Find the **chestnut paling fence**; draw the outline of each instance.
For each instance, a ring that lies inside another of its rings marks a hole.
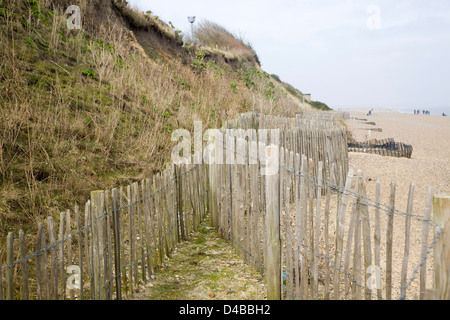
[[[208,214],[212,224],[246,262],[265,275],[269,299],[449,299],[448,269],[449,197],[441,194],[433,196],[434,188],[429,188],[424,208],[413,208],[414,184],[410,184],[406,211],[399,210],[395,202],[396,184],[392,181],[388,195],[388,205],[379,200],[384,198],[381,183],[377,180],[375,200],[367,197],[365,176],[361,171],[348,170],[346,136],[331,120],[291,119],[271,119],[272,125],[261,125],[262,116],[240,117],[253,125],[233,131],[229,130],[238,126],[228,123],[215,138],[214,148],[205,149],[207,154],[202,164],[173,165],[160,174],[124,187],[92,192],[84,207],[62,212],[57,222],[51,217],[38,224],[38,235],[8,233],[5,260],[0,265],[0,299],[121,299],[131,297],[140,285],[148,281],[179,241],[189,240],[190,234]],[[262,129],[282,128],[269,134]]]
[[[0,291],[0,299],[36,299],[40,300],[75,299],[120,299],[132,296],[142,283],[147,282],[155,271],[171,253],[178,242],[188,240],[191,233],[205,217],[208,188],[205,172],[206,166],[190,165],[188,166],[172,166],[150,179],[145,179],[127,186],[103,191],[93,191],[90,198],[82,209],[75,205],[73,212],[69,210],[61,212],[59,222],[55,222],[50,215],[45,222],[38,222],[38,234],[26,236],[21,229],[17,238],[12,231],[7,234],[6,263],[0,270]],[[27,253],[29,247],[35,250],[32,254]]]
[[[328,164],[330,180],[324,178],[325,163],[274,145],[266,147],[240,130],[235,139],[224,139],[214,151],[216,162],[223,157],[223,164],[214,164],[209,166],[211,222],[233,246],[244,260],[265,274],[269,299],[449,299],[448,267],[445,260],[449,255],[447,246],[450,215],[450,197],[443,195],[433,195],[434,190],[430,186],[424,208],[413,208],[415,184],[410,183],[406,211],[399,210],[395,203],[396,183],[392,180],[388,194],[389,204],[383,204],[380,199],[385,198],[382,192],[380,180],[376,182],[376,199],[367,198],[366,181],[362,171],[349,170],[341,184],[336,181],[337,163]],[[277,173],[268,175],[264,163],[275,162],[279,164]],[[234,154],[236,162],[225,161],[233,158],[230,154]]]

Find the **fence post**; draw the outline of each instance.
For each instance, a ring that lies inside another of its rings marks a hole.
[[[281,269],[280,230],[280,206],[279,173],[277,169],[276,173],[266,175],[266,193],[267,197],[266,204],[266,212],[267,218],[266,231],[266,240],[265,242],[267,246],[265,262],[267,290],[267,300],[281,300]],[[266,155],[270,156],[271,160],[276,159],[278,162],[278,146],[270,146],[266,147]]]
[[[112,191],[112,203],[113,225],[114,247],[114,260],[116,283],[116,294],[117,300],[122,300],[121,276],[120,250],[120,240],[119,217],[119,206],[118,191],[115,187]]]
[[[182,172],[181,165],[177,166],[178,165],[174,164],[174,178],[176,182],[176,193],[177,211],[178,211],[176,223],[177,235],[177,242],[181,240],[185,241],[184,232],[183,208],[182,189],[182,178],[181,174]]]
[[[216,189],[217,185],[216,180],[217,179],[216,174],[216,158],[214,152],[215,148],[212,150],[210,150],[209,157],[209,162],[208,166],[209,172],[209,190],[210,188],[209,198],[210,208],[209,206],[210,216],[210,220],[211,226],[216,228],[218,227],[217,222],[217,208],[216,204],[217,198],[217,194]]]
[[[13,247],[14,237],[13,232],[8,232],[7,239],[7,248],[6,252],[7,258],[7,263],[8,267],[7,272],[7,284],[6,299],[9,300],[13,300],[13,291],[14,293],[13,282],[14,269],[13,258]],[[0,281],[4,281],[1,278]]]
[[[435,284],[436,288],[435,295],[436,300],[450,300],[450,195],[444,194],[439,194],[433,196],[433,213],[434,221],[438,226],[442,228],[442,232],[434,248],[434,264]]]
[[[50,216],[47,217],[48,232],[51,248],[52,246],[51,253],[51,277],[52,295],[52,299],[54,300],[58,300],[58,280],[57,257],[57,251],[56,240],[54,232],[54,227],[53,218]]]
[[[29,294],[28,275],[28,271],[27,260],[25,259],[26,255],[25,240],[25,235],[22,229],[20,229],[19,234],[20,247],[20,251],[21,259],[23,259],[22,266],[23,287],[22,290],[22,299],[25,300],[29,300]]]
[[[104,284],[104,274],[102,274],[103,268],[103,257],[104,249],[103,251],[102,225],[100,221],[102,213],[101,202],[101,195],[103,192],[101,189],[96,191],[91,191],[91,209],[92,221],[93,225],[92,232],[94,245],[93,246],[93,256],[94,264],[93,262],[94,286],[93,291],[94,299],[98,300],[98,299],[102,300],[105,298],[104,291],[102,288]]]

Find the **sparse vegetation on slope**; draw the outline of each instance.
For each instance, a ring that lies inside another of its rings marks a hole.
[[[272,78],[276,80],[279,83],[293,96],[299,99],[299,100],[303,100],[303,94],[302,92],[291,85],[282,81],[278,75],[274,74],[271,74]],[[324,103],[317,101],[305,101],[305,103],[315,109],[320,110],[326,111],[333,110]]]
[[[153,280],[142,286],[140,292],[135,294],[133,300],[257,300],[263,300],[267,298],[267,290],[264,284],[262,276],[253,268],[247,265],[236,255],[235,250],[217,232],[214,228],[209,226],[209,218],[199,226],[198,231],[193,233],[190,240],[181,243],[158,271]]]
[[[325,103],[318,101],[310,101],[309,104],[314,108],[319,110],[323,110],[325,111],[330,110],[332,109],[328,107]]]
[[[113,1],[114,5],[130,24],[133,28],[137,29],[152,30],[156,31],[166,38],[176,42],[182,45],[181,35],[181,31],[177,29],[170,23],[169,24],[160,19],[157,15],[154,15],[152,11],[142,12],[136,7],[132,7],[125,3],[121,1]]]
[[[232,64],[200,48],[187,49],[180,46],[176,39],[170,42],[157,22],[149,30],[129,24],[131,18],[122,15],[110,0],[77,1],[83,14],[83,29],[69,30],[66,24],[66,1],[26,0],[0,0],[0,190],[0,237],[5,240],[7,232],[20,228],[35,229],[37,220],[85,202],[91,190],[104,189],[127,184],[157,172],[169,162],[171,147],[178,142],[171,141],[171,132],[178,127],[193,130],[193,120],[201,120],[204,128],[219,128],[226,119],[234,118],[238,113],[256,110],[269,114],[292,115],[300,109],[282,90],[274,86],[271,77],[245,60]],[[94,9],[107,5],[103,11]]]
[[[260,64],[257,54],[248,41],[230,32],[222,26],[214,22],[208,20],[204,20],[196,23],[194,30],[194,39],[190,39],[188,35],[188,42],[193,42],[225,54],[227,58],[236,57],[243,58],[249,61],[255,60],[258,65]]]

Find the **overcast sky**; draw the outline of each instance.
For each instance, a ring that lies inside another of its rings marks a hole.
[[[385,107],[407,110],[416,108],[445,111],[450,114],[450,0],[230,0],[226,1],[210,0],[127,0],[130,4],[135,5],[143,11],[150,10],[166,22],[170,21],[183,32],[191,32],[187,16],[195,16],[199,19],[206,19],[219,23],[235,34],[241,35],[251,43],[258,55],[265,71],[279,75],[282,80],[291,84],[303,92],[312,94],[312,98],[326,103],[333,108],[364,107]]]

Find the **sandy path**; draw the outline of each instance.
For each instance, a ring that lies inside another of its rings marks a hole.
[[[209,220],[204,220],[196,232],[192,233],[190,240],[179,244],[172,255],[164,261],[163,267],[155,272],[155,278],[142,286],[140,292],[135,294],[132,299],[139,300],[266,300],[267,292],[262,276],[240,259],[231,245],[221,238],[214,228],[209,227]]]

